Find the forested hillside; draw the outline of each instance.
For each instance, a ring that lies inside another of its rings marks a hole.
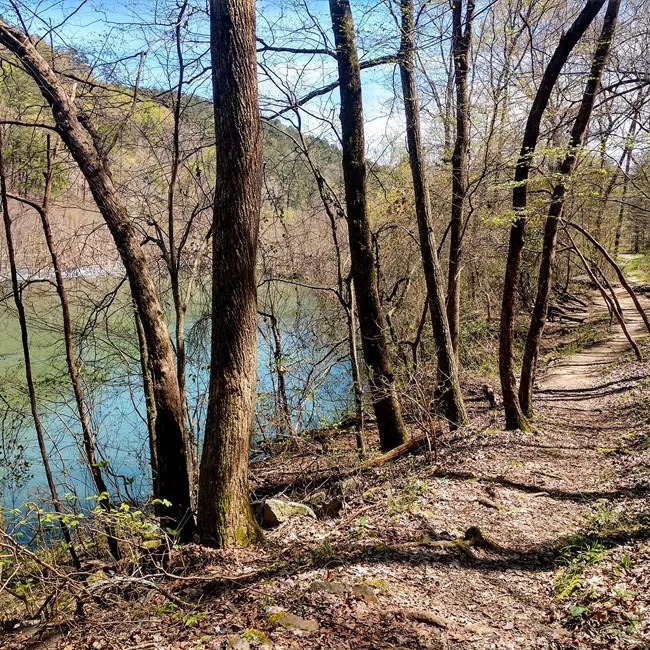
[[[647,387],[650,191],[650,32],[647,0],[474,1],[370,0],[143,0],[106,2],[0,2],[0,632],[7,647],[98,648],[645,648],[648,644],[648,444]]]

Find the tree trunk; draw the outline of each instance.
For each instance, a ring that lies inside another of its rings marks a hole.
[[[191,512],[190,487],[181,400],[176,373],[175,361],[164,313],[160,304],[148,261],[140,244],[138,234],[113,182],[108,164],[102,154],[101,143],[86,114],[78,110],[55,74],[27,36],[0,19],[0,43],[12,52],[23,64],[27,73],[36,81],[46,101],[50,104],[58,132],[85,177],[97,205],[114,239],[127,273],[133,299],[137,306],[147,343],[152,372],[152,384],[156,405],[156,442],[157,446],[159,498],[167,500],[171,505],[164,508],[164,515],[170,524],[180,530],[183,536],[188,537],[194,527]]]
[[[408,436],[402,417],[396,390],[377,286],[377,281],[367,208],[367,186],[361,82],[355,35],[349,0],[330,0],[330,10],[337,53],[341,103],[340,114],[342,136],[343,166],[352,275],[355,291],[364,358],[368,368],[371,395],[377,422],[382,450],[387,451],[404,443]]]
[[[78,570],[81,566],[79,559],[73,545],[69,529],[62,518],[64,514],[51,468],[45,441],[45,432],[39,414],[33,377],[26,315],[21,296],[11,227],[12,223],[8,207],[8,198],[4,164],[2,135],[0,131],[0,207],[2,212],[13,296],[19,320],[25,375],[28,391],[30,406],[43,467],[55,512],[59,515],[59,523],[63,537],[74,564]]]
[[[454,67],[454,79],[456,94],[456,134],[452,160],[452,199],[447,299],[447,313],[453,346],[457,357],[460,333],[460,307],[462,256],[462,243],[464,224],[464,206],[467,189],[467,172],[469,141],[469,103],[467,83],[470,61],[470,55],[474,6],[473,0],[467,0],[467,6],[463,25],[463,0],[455,0],[453,7],[452,55]]]
[[[49,221],[49,209],[51,194],[53,163],[56,153],[51,147],[49,134],[46,147],[47,165],[45,176],[45,187],[41,206],[24,198],[14,197],[35,209],[40,218],[55,277],[55,284],[61,308],[66,360],[82,432],[82,440],[87,463],[97,494],[99,503],[106,512],[110,512],[111,508],[108,489],[96,456],[95,435],[91,428],[82,390],[78,366],[74,351],[71,318],[67,294]],[[120,559],[119,545],[111,527],[107,525],[106,530],[110,553],[116,560]]]
[[[404,99],[409,159],[413,182],[421,252],[437,356],[439,384],[436,393],[442,400],[445,414],[453,427],[464,424],[467,418],[460,388],[458,367],[444,302],[442,273],[437,253],[437,247],[431,225],[429,192],[426,177],[424,156],[422,147],[418,99],[414,70],[414,48],[413,0],[401,0],[402,22],[400,74]]]
[[[558,170],[560,180],[555,185],[545,226],[544,241],[538,281],[538,290],[525,345],[519,388],[519,401],[523,414],[529,419],[533,413],[532,395],[541,338],[546,320],[551,289],[556,248],[558,224],[563,212],[568,179],[574,170],[578,154],[583,142],[600,84],[604,68],[608,58],[617,20],[620,0],[609,0],[605,18],[578,113],[574,122],[566,155]]]
[[[587,0],[585,6],[571,26],[562,36],[545,70],[528,116],[514,178],[513,197],[514,220],[510,233],[508,254],[506,264],[501,314],[499,354],[499,368],[507,429],[530,430],[525,416],[521,411],[518,398],[513,356],[515,315],[517,286],[525,237],[525,228],[528,216],[527,211],[527,185],[533,157],[540,131],[541,121],[553,88],[571,52],[599,11],[605,0]]]
[[[261,532],[252,515],[249,498],[248,460],[255,405],[257,361],[257,300],[256,267],[262,180],[262,148],[257,81],[254,0],[210,0],[211,47],[218,182],[216,186],[213,222],[213,248],[211,370],[207,418],[199,478],[198,525],[203,543],[220,547],[244,545],[261,537]]]

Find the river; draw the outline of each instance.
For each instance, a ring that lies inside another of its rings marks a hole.
[[[107,307],[101,317],[93,321],[85,308],[76,310],[75,325],[78,350],[84,360],[83,383],[96,434],[98,451],[113,494],[127,495],[137,500],[147,497],[150,490],[147,441],[143,392],[129,309],[123,305]],[[313,301],[303,298],[299,300],[283,300],[279,315],[287,393],[294,430],[300,431],[340,420],[351,405],[351,389],[345,348],[320,331]],[[30,342],[36,379],[40,413],[47,433],[49,454],[61,495],[82,501],[94,493],[81,453],[81,438],[70,387],[66,375],[57,306],[53,296],[29,295],[26,300],[30,317]],[[44,472],[28,407],[18,328],[15,316],[8,308],[0,317],[0,399],[4,410],[0,422],[0,504],[7,508],[13,508],[30,501],[43,502],[48,498]],[[209,322],[190,312],[187,319],[188,357],[188,399],[191,413],[200,438],[204,421],[209,371]],[[265,438],[275,436],[275,380],[272,341],[267,322],[259,318],[258,395],[253,435],[253,454]],[[75,295],[80,305],[88,296],[89,286],[86,282]]]

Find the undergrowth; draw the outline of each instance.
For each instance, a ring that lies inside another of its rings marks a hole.
[[[564,611],[576,629],[589,636],[594,647],[614,647],[614,638],[624,641],[632,635],[642,635],[647,626],[645,589],[639,588],[639,574],[646,574],[650,551],[647,541],[650,536],[650,509],[642,502],[641,506],[629,502],[617,507],[601,506],[596,509],[585,530],[567,537],[558,550],[558,569],[555,579],[555,595],[562,604]]]

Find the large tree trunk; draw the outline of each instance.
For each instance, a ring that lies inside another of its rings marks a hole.
[[[213,227],[212,330],[211,338],[212,352],[208,410],[199,479],[198,524],[202,542],[219,547],[242,545],[260,538],[261,532],[252,515],[249,498],[248,461],[250,438],[252,431],[256,390],[257,332],[257,302],[256,265],[262,180],[262,147],[257,84],[254,0],[212,0],[210,6],[211,45],[218,180],[215,195]]]
[[[440,383],[437,392],[443,402],[445,415],[453,426],[463,425],[467,419],[460,387],[458,368],[445,307],[442,274],[437,253],[437,246],[431,224],[429,191],[426,178],[424,156],[422,147],[418,99],[414,68],[414,57],[415,41],[413,18],[413,0],[401,0],[402,23],[400,71],[404,100],[409,159],[414,188],[415,203],[424,273],[427,288],[429,308],[437,351],[438,373]]]
[[[469,103],[467,83],[470,61],[470,55],[474,6],[473,0],[467,0],[467,6],[463,22],[463,0],[455,0],[453,7],[452,57],[454,66],[454,80],[456,92],[456,133],[454,149],[452,156],[452,197],[447,300],[447,312],[450,332],[454,349],[457,355],[460,335],[460,309],[462,254],[462,242],[464,226],[464,206],[467,190],[467,168],[469,144]]]
[[[533,412],[532,395],[541,338],[546,320],[551,289],[556,248],[558,224],[563,211],[568,180],[574,169],[579,151],[583,142],[610,49],[616,25],[620,0],[609,0],[605,18],[578,113],[573,125],[567,152],[558,170],[560,180],[555,185],[545,226],[544,241],[538,281],[538,290],[529,328],[523,357],[519,391],[519,402],[524,415],[530,419]]]
[[[387,451],[404,443],[408,436],[403,420],[395,386],[393,372],[380,303],[367,209],[367,189],[363,114],[360,69],[356,46],[356,40],[349,0],[330,0],[330,10],[337,53],[341,107],[340,112],[342,139],[343,165],[352,274],[354,285],[364,358],[369,371],[371,395],[378,426],[382,450]]]
[[[586,5],[571,26],[561,38],[545,70],[528,116],[514,178],[513,197],[514,221],[511,228],[505,274],[500,327],[499,368],[507,429],[516,429],[529,430],[528,423],[520,408],[513,360],[514,332],[517,286],[525,237],[525,228],[528,217],[527,210],[527,185],[533,157],[539,136],[541,121],[553,88],[571,52],[599,11],[605,0],[587,0]]]
[[[152,385],[156,406],[156,440],[158,455],[158,497],[172,503],[162,512],[172,525],[183,530],[184,535],[189,535],[192,527],[190,488],[182,405],[176,373],[175,361],[164,313],[160,304],[147,259],[141,246],[137,232],[113,182],[107,162],[102,155],[99,140],[86,115],[78,110],[55,74],[27,35],[0,20],[0,43],[12,52],[23,64],[27,73],[35,80],[51,108],[58,132],[85,177],[97,205],[114,239],[127,273],[134,302],[137,306],[147,343],[152,372]]]

